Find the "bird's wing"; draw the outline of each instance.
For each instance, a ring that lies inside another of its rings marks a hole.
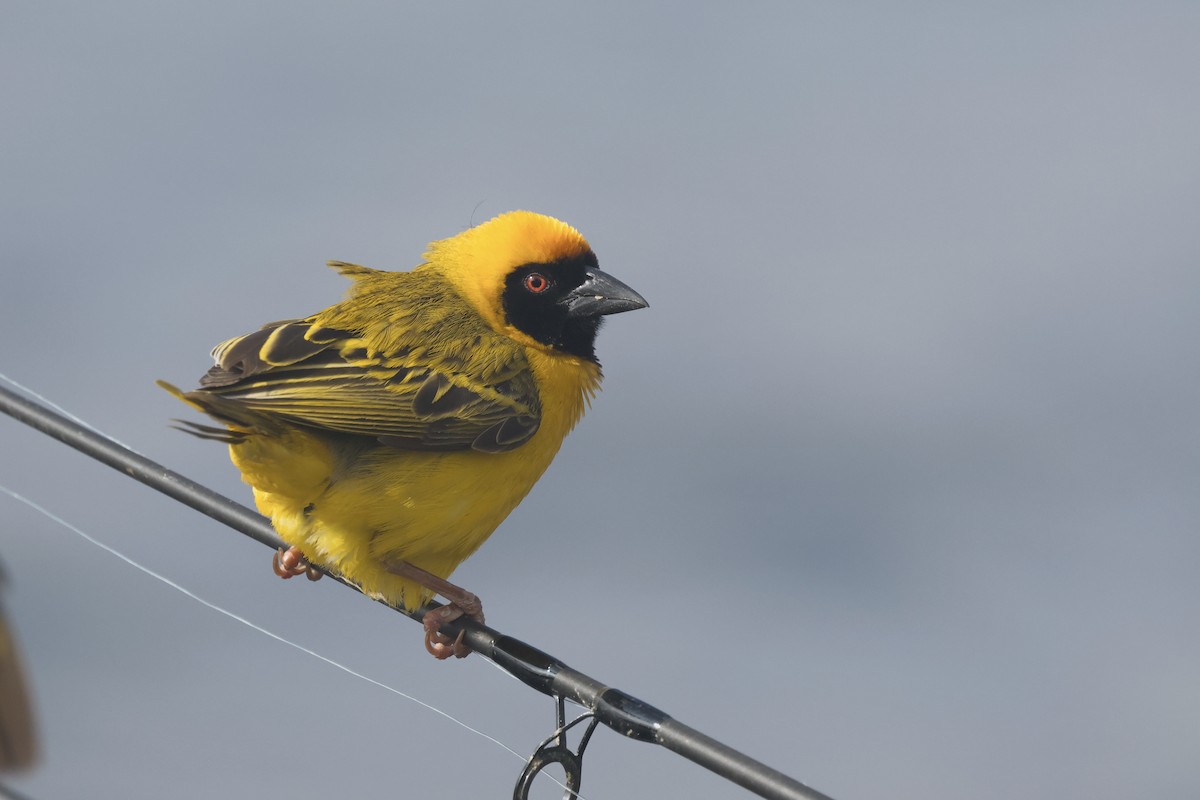
[[[523,348],[477,321],[459,318],[433,328],[403,324],[414,320],[396,318],[396,311],[386,329],[349,330],[321,323],[323,315],[274,323],[219,345],[213,352],[216,363],[201,380],[199,394],[219,395],[222,407],[232,403],[250,411],[329,431],[370,437],[398,449],[503,452],[520,446],[537,431],[541,413],[539,393]]]

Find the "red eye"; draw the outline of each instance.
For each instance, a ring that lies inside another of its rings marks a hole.
[[[527,275],[524,279],[524,287],[530,292],[536,294],[542,293],[549,289],[551,285],[551,281],[544,275],[535,272]]]

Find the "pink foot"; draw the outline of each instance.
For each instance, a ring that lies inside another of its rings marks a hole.
[[[443,624],[465,615],[481,624],[484,622],[481,603],[475,595],[466,592],[466,597],[461,597],[457,601],[428,612],[423,619],[425,630],[425,646],[428,652],[440,661],[453,656],[457,658],[465,658],[471,651],[464,641],[464,632],[460,632],[454,640],[439,631]]]
[[[273,556],[273,570],[276,575],[286,580],[301,574],[305,574],[311,582],[318,580],[322,577],[322,573],[307,561],[298,547],[291,546],[285,550],[279,548]]]
[[[443,661],[452,655],[458,658],[465,658],[471,651],[464,641],[463,632],[453,639],[439,632],[442,625],[465,615],[479,623],[484,623],[481,601],[476,595],[404,560],[384,561],[384,568],[392,574],[409,579],[450,601],[447,605],[430,611],[424,615],[423,622],[426,633],[425,644],[427,651],[436,658]]]

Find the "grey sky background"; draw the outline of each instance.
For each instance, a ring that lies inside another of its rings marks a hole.
[[[8,4],[0,28],[1,372],[38,390],[139,451],[245,503],[250,498],[222,447],[169,430],[168,419],[190,413],[152,382],[194,383],[219,340],[333,303],[345,287],[326,259],[408,270],[430,242],[517,207],[558,215],[588,236],[604,268],[644,293],[652,308],[610,319],[599,342],[606,387],[536,490],[455,578],[484,598],[489,622],[838,798],[1200,797],[1200,523],[1197,349],[1200,242],[1200,6],[1193,4],[524,4],[122,4]],[[509,753],[430,712],[232,622],[141,574],[7,497],[0,496],[0,552],[11,575],[5,598],[26,649],[45,741],[42,767],[13,784],[33,798],[508,796],[522,764]],[[13,422],[0,419],[0,481],[213,602],[434,705],[527,754],[551,729],[551,703],[475,657],[446,665],[425,655],[417,626],[333,583],[278,582],[264,548]],[[668,752],[602,730],[589,747],[583,792],[589,798],[749,796]]]

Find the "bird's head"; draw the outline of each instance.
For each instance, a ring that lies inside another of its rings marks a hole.
[[[599,269],[597,259],[582,234],[558,219],[525,211],[512,211],[447,239],[433,242],[424,256],[429,267],[439,270],[476,309],[493,328],[526,345],[595,360],[594,341],[603,316],[648,306],[639,293]]]

